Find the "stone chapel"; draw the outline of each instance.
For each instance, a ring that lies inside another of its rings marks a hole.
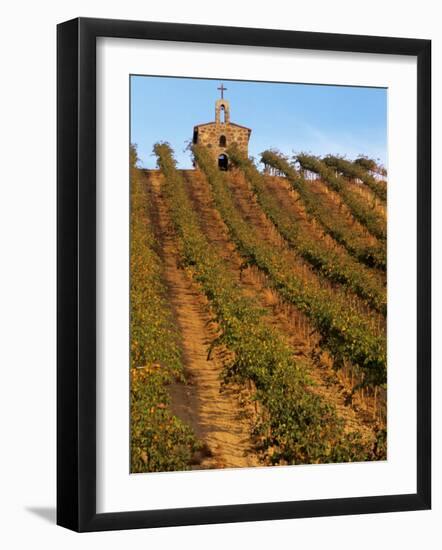
[[[251,129],[241,125],[231,122],[230,115],[230,106],[229,101],[224,98],[224,93],[227,89],[222,85],[218,88],[221,92],[221,98],[216,101],[215,106],[215,121],[201,124],[194,126],[193,135],[193,144],[200,144],[209,148],[217,160],[219,169],[222,170],[228,170],[229,166],[229,160],[226,148],[235,143],[244,154],[248,157],[248,145],[251,133]]]

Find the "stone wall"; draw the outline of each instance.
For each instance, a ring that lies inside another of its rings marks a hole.
[[[246,128],[227,123],[223,124],[219,123],[211,123],[197,127],[198,135],[198,143],[209,148],[217,159],[221,154],[225,154],[228,147],[235,143],[236,143],[239,149],[248,157],[248,150],[249,130]],[[220,146],[220,140],[221,136],[225,136],[226,140],[225,146]]]

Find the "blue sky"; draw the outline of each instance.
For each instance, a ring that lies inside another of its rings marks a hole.
[[[220,97],[217,87],[223,82],[227,90],[224,97],[230,101],[231,121],[252,128],[248,153],[259,160],[259,153],[268,148],[275,148],[286,154],[303,151],[317,155],[338,154],[351,158],[363,153],[387,166],[387,89],[301,84],[291,84],[239,81],[139,76],[131,76],[131,142],[137,144],[142,167],[153,168],[157,165],[151,149],[156,141],[168,141],[173,148],[180,168],[191,168],[191,155],[185,150],[186,142],[191,139],[194,125],[214,121],[215,100]]]

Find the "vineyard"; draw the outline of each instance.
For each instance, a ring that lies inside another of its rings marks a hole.
[[[262,153],[263,171],[237,148],[228,148],[229,170],[220,170],[210,150],[199,143],[192,146],[195,170],[178,170],[170,144],[158,142],[154,148],[158,170],[137,169],[136,149],[131,147],[131,472],[137,472],[386,460],[386,391],[387,383],[386,344],[386,176],[365,156],[353,161],[331,156],[319,158],[301,153],[291,160],[271,149]]]

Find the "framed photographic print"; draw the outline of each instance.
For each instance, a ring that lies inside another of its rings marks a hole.
[[[80,18],[58,25],[58,524],[77,531],[91,531],[428,509],[430,505],[430,135],[430,42],[426,40]]]

